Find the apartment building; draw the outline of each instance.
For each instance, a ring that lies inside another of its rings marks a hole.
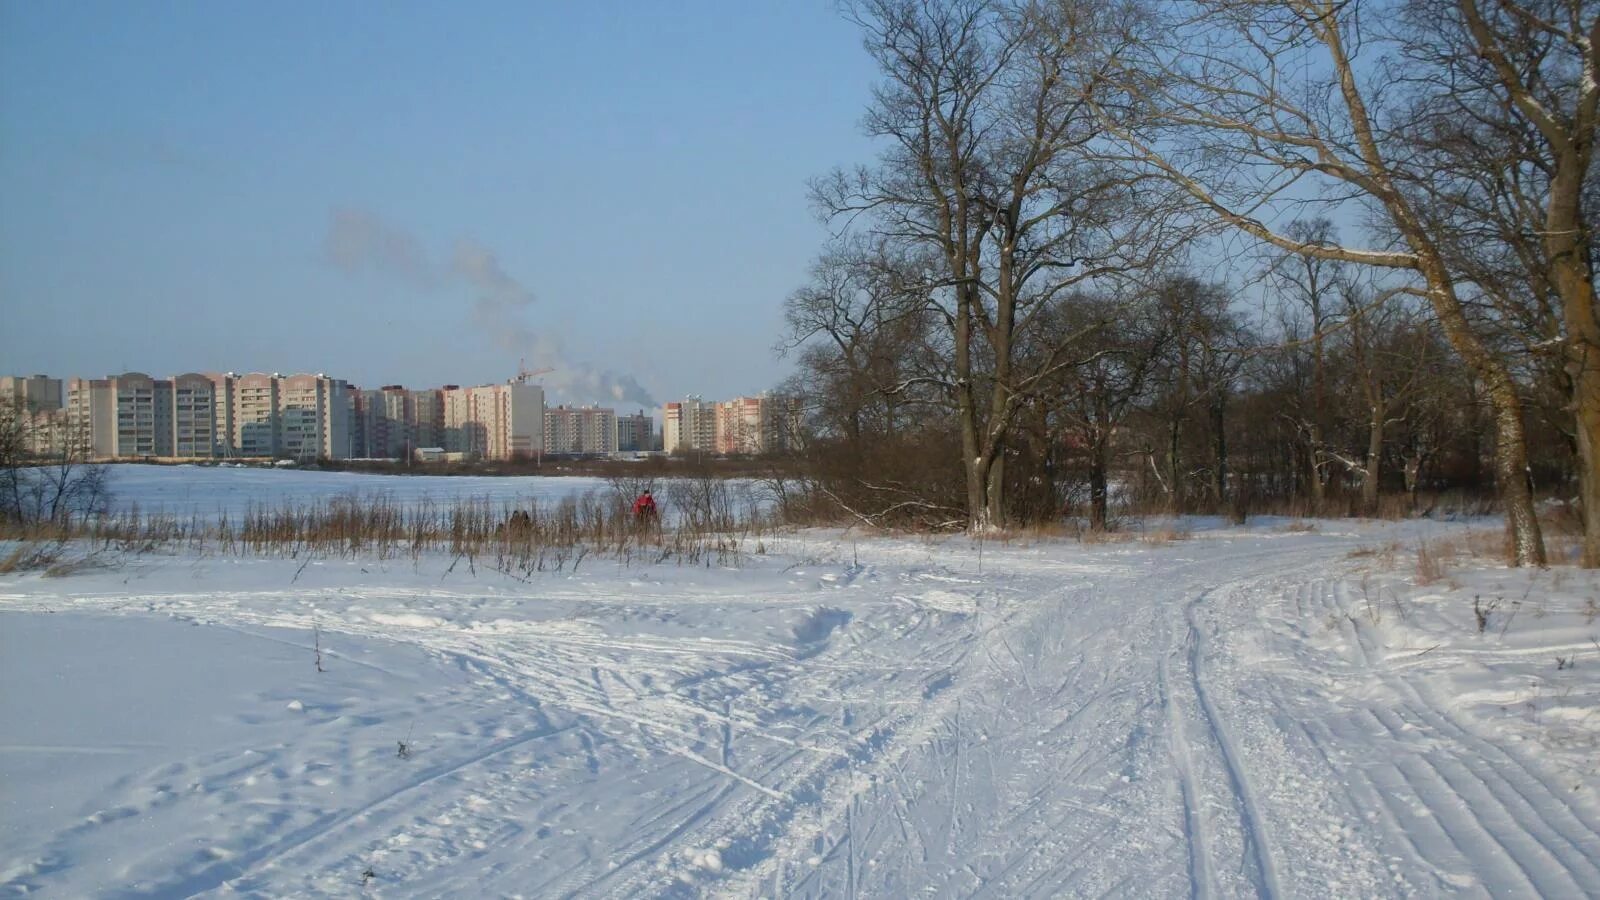
[[[100,379],[68,379],[62,427],[57,431],[95,458],[199,458],[240,457],[347,458],[352,450],[351,402],[347,383],[324,375],[279,376],[275,374],[187,373],[168,379],[157,379],[136,371]]]
[[[156,406],[168,405],[171,437],[167,455],[191,458],[209,458],[221,455],[222,447],[217,440],[215,384],[208,376],[197,373],[187,373],[175,377],[169,382],[157,382],[163,393],[170,391],[170,401],[163,400]]]
[[[217,457],[231,457],[239,455],[236,442],[235,389],[236,376],[232,373],[213,373],[204,373],[204,377],[212,384],[214,444]]]
[[[681,402],[668,402],[663,409],[663,449],[668,453],[696,451],[715,452],[716,438],[716,419],[715,404],[705,402],[701,397],[691,395]]]
[[[234,377],[231,395],[233,428],[230,443],[235,456],[277,458],[281,448],[278,421],[280,378],[276,375],[261,373],[251,373]]]
[[[505,460],[535,457],[544,447],[544,396],[542,387],[520,381],[503,384],[469,387],[447,385],[441,391],[443,427],[439,444],[448,453],[463,453],[485,459]]]
[[[738,397],[728,401],[715,403],[715,433],[714,442],[715,452],[722,454],[745,455],[761,454],[766,448],[770,409],[765,397]]]
[[[64,405],[64,386],[62,380],[44,375],[27,376],[0,376],[0,401],[9,401],[22,411],[47,412],[62,409]]]
[[[443,409],[441,391],[435,389],[409,390],[400,385],[387,385],[375,390],[351,389],[352,409],[352,453],[363,458],[395,459],[409,458],[417,448],[439,446],[441,440]]]
[[[393,459],[407,457],[416,445],[413,426],[414,406],[410,391],[399,385],[387,385],[375,390],[352,389],[352,454],[362,458]]]
[[[545,452],[555,454],[603,455],[616,452],[618,421],[615,410],[591,406],[579,407],[559,406],[545,410]]]
[[[641,411],[635,414],[623,415],[616,417],[616,449],[620,452],[645,452],[655,450],[654,419]]]
[[[71,379],[67,382],[65,428],[71,443],[79,446],[93,458],[210,457],[219,455],[214,418],[214,385],[207,376],[191,373],[171,379],[156,379],[144,373],[132,372],[100,379]]]
[[[352,443],[351,403],[348,383],[322,375],[301,374],[278,379],[276,424],[279,431],[279,454],[290,458],[311,459],[317,458],[342,459],[351,457]]]
[[[796,448],[799,432],[800,408],[796,400],[788,398],[776,398],[764,393],[753,397],[737,397],[727,401],[709,403],[698,397],[690,397],[681,402],[667,403],[663,409],[663,447],[669,452],[701,451],[727,455],[756,455]]]
[[[8,376],[0,381],[0,399],[21,399],[37,407],[57,406],[32,434],[41,453],[73,444],[95,458],[348,458],[355,455],[395,458],[424,446],[444,446],[449,452],[489,459],[529,458],[545,447],[544,389],[522,377],[504,384],[409,391],[400,385],[387,385],[373,391],[359,391],[344,381],[321,374],[187,373],[166,380],[131,372],[99,379],[72,378],[64,382],[44,376]],[[615,414],[608,409],[600,420],[588,413],[575,431],[577,446],[610,453],[616,446]]]
[[[28,376],[0,376],[0,403],[10,404],[25,421],[26,452],[43,456],[55,455],[68,447],[68,430],[63,380],[42,375]]]
[[[413,447],[440,446],[443,439],[444,425],[443,395],[441,389],[410,390],[410,399],[412,418]]]

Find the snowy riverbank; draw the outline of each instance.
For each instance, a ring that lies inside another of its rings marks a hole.
[[[0,888],[62,897],[141,891],[164,897],[228,890],[275,896],[348,896],[362,887],[394,896],[916,895],[1059,896],[1108,893],[1331,896],[1475,894],[1581,896],[1600,884],[1600,660],[1600,576],[1575,570],[1513,571],[1463,557],[1420,587],[1413,555],[1419,538],[1446,539],[1463,525],[1326,523],[1306,532],[1267,523],[1247,529],[1210,529],[1173,543],[967,542],[801,532],[724,567],[625,564],[605,559],[523,581],[442,558],[310,561],[144,554],[63,578],[0,577]]]

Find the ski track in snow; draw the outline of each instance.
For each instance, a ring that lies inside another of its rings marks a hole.
[[[230,655],[257,653],[295,661],[295,688],[260,685],[261,707],[240,707],[210,747],[48,739],[17,733],[0,740],[0,775],[43,753],[125,766],[117,776],[80,784],[89,802],[70,824],[0,830],[0,895],[519,896],[903,897],[1600,895],[1600,815],[1593,772],[1578,779],[1452,705],[1411,654],[1377,652],[1381,635],[1357,616],[1349,551],[1372,536],[1219,531],[1165,546],[989,543],[980,556],[967,542],[863,539],[850,546],[819,532],[771,540],[772,555],[745,558],[737,570],[589,564],[589,570],[521,582],[443,572],[446,563],[323,561],[298,573],[295,560],[142,559],[68,579],[0,579],[0,618],[49,629],[46,612],[68,612],[86,622],[183,622],[187,653],[204,653],[205,635],[226,636]],[[321,634],[328,674],[308,674],[313,627]],[[415,754],[396,760],[396,740],[410,740]]]

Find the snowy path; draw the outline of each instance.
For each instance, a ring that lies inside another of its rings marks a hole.
[[[732,570],[592,565],[530,584],[424,564],[329,561],[297,573],[296,562],[146,558],[69,579],[0,579],[0,714],[0,787],[20,798],[0,821],[0,888],[49,896],[205,894],[431,896],[1433,896],[1442,894],[1600,896],[1600,777],[1554,763],[1537,745],[1467,714],[1422,667],[1451,652],[1379,646],[1401,640],[1361,617],[1352,548],[1375,539],[1373,527],[1350,535],[1223,532],[1173,544],[989,546],[979,555],[963,542],[793,540]],[[92,711],[92,729],[63,713],[108,674],[124,683]],[[145,680],[185,699],[120,719]],[[93,665],[54,665],[94,638]],[[314,625],[325,651],[326,673],[311,667]],[[46,793],[69,809],[43,810]]]

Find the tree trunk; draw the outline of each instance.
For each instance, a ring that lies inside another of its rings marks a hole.
[[[1213,490],[1214,498],[1219,507],[1225,504],[1227,496],[1228,461],[1225,425],[1226,391],[1219,388],[1213,401],[1212,408],[1214,452],[1213,479]]]
[[[1094,531],[1102,531],[1106,529],[1108,521],[1108,469],[1106,440],[1098,437],[1092,442],[1089,474],[1090,490],[1090,528]]]
[[[988,521],[993,528],[1003,527],[1008,519],[1004,505],[1005,450],[1003,446],[995,454],[990,465],[987,479],[988,485],[986,500]]]
[[[1529,483],[1529,469],[1520,399],[1516,397],[1514,386],[1507,377],[1504,385],[1490,386],[1490,393],[1495,405],[1496,444],[1495,449],[1496,477],[1506,520],[1507,535],[1512,547],[1515,565],[1543,566],[1546,562],[1545,549]]]
[[[1325,491],[1322,475],[1322,458],[1321,449],[1323,437],[1320,425],[1314,421],[1309,424],[1308,451],[1308,465],[1309,487],[1312,500],[1313,514],[1320,515],[1324,507]]]
[[[1582,190],[1580,175],[1588,166],[1573,159],[1563,159],[1560,174],[1552,186],[1552,203],[1546,226],[1546,247],[1554,284],[1562,300],[1562,312],[1566,333],[1566,369],[1570,380],[1579,462],[1579,482],[1584,531],[1580,565],[1586,568],[1600,568],[1600,317],[1589,258],[1587,235],[1581,224],[1578,200]]]
[[[1167,454],[1170,497],[1170,510],[1173,515],[1180,515],[1184,513],[1185,507],[1182,475],[1181,420],[1175,418],[1169,421]]]
[[[987,533],[991,527],[992,521],[989,516],[988,499],[989,475],[991,461],[982,457],[972,456],[966,460],[967,490],[967,503],[969,515],[968,532],[975,535]]]
[[[1545,565],[1545,549],[1529,483],[1527,448],[1522,407],[1516,384],[1504,362],[1492,354],[1473,331],[1454,292],[1451,276],[1438,254],[1419,229],[1406,235],[1418,253],[1420,268],[1429,285],[1429,300],[1450,344],[1484,384],[1493,413],[1495,436],[1495,476],[1514,565]]]
[[[1582,380],[1574,386],[1576,405],[1576,425],[1580,464],[1580,501],[1584,524],[1584,534],[1580,565],[1586,568],[1600,568],[1600,363],[1589,362]]]
[[[1385,415],[1386,410],[1380,405],[1371,406],[1369,425],[1369,442],[1362,486],[1362,506],[1367,515],[1372,515],[1377,512]]]
[[[1417,495],[1420,485],[1420,476],[1423,459],[1422,453],[1418,451],[1412,453],[1405,457],[1403,468],[1404,487],[1408,496],[1409,509],[1413,514],[1417,507]]]

